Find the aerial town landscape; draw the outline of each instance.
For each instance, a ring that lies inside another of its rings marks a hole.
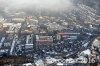
[[[4,0],[0,0],[0,5],[1,3],[0,10],[0,66],[100,66],[100,19],[100,1],[98,0],[56,0],[52,1],[48,0],[20,0],[7,0],[9,1]]]

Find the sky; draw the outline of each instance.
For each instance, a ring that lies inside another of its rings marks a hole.
[[[71,0],[0,0],[0,4],[3,4],[1,5],[6,7],[4,8],[11,9],[16,9],[21,8],[19,9],[24,8],[32,8],[43,9],[56,10],[64,10],[70,8],[71,8],[72,4],[70,1]]]

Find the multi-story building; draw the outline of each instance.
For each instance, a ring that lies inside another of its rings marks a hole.
[[[53,42],[53,40],[52,36],[46,36],[36,35],[36,47],[42,49],[46,49],[48,46],[48,50],[49,49]]]
[[[77,36],[81,34],[80,33],[76,33],[64,32],[59,32],[57,35],[57,40],[65,39],[63,40],[70,39],[77,39]]]

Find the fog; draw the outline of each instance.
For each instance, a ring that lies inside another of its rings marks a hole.
[[[25,9],[29,8],[34,9],[34,8],[41,9],[56,10],[63,10],[68,9],[72,7],[72,2],[71,4],[70,0],[0,0],[0,4],[3,4],[1,5],[7,9],[24,9],[25,7]]]

